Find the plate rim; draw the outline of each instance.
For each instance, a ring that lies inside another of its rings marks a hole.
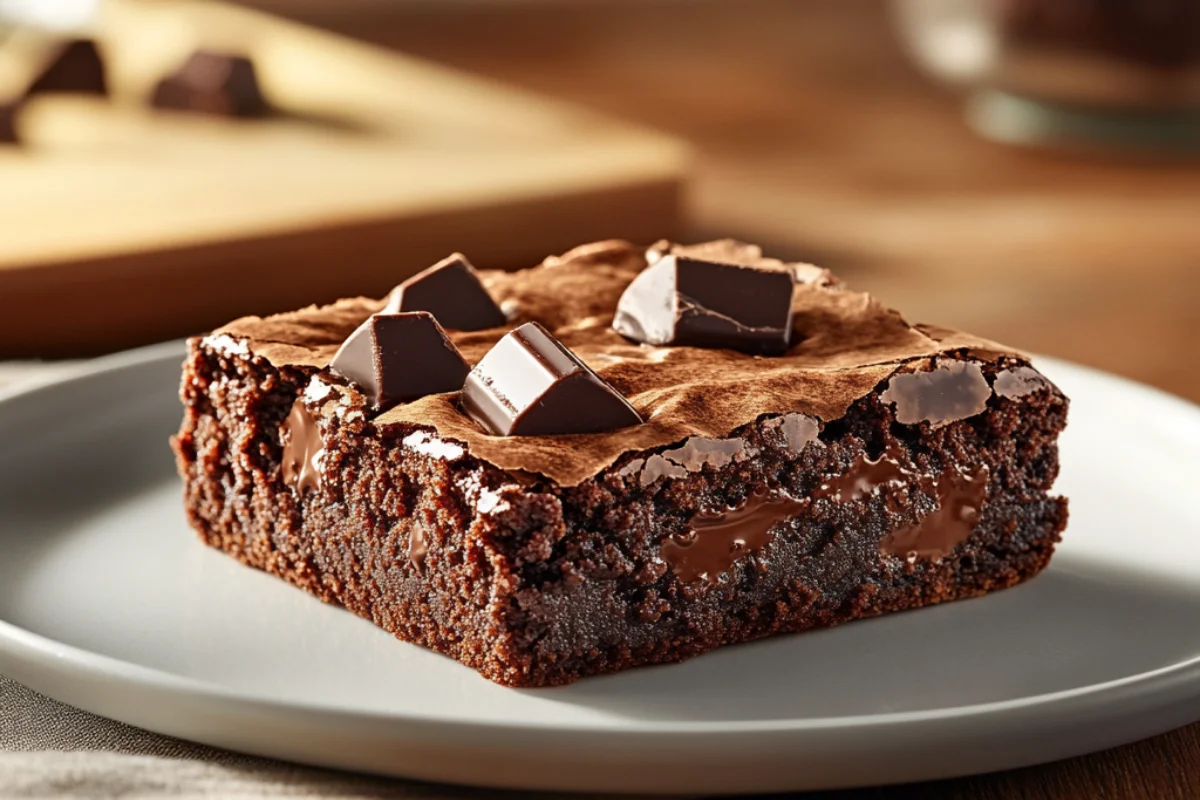
[[[209,699],[241,703],[275,711],[293,711],[306,714],[334,714],[353,719],[420,725],[457,726],[496,734],[541,732],[596,735],[732,734],[842,732],[899,725],[960,720],[1042,710],[1050,706],[1088,700],[1092,695],[1116,693],[1108,699],[1115,705],[1145,693],[1159,694],[1195,682],[1194,696],[1200,700],[1200,655],[1155,669],[1099,683],[1021,698],[927,710],[858,715],[770,720],[655,722],[639,720],[635,729],[576,723],[535,723],[516,721],[497,722],[461,719],[409,712],[377,711],[320,703],[269,698],[100,654],[54,640],[0,619],[0,653],[21,659],[22,650],[29,657],[21,660],[31,664],[56,661],[60,669],[103,677],[131,687],[147,685],[164,690],[190,693]]]

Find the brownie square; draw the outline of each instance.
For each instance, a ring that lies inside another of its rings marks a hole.
[[[618,299],[655,253],[620,241],[583,246],[520,273],[484,272],[481,280],[509,318],[505,326],[448,335],[471,365],[516,325],[537,321],[633,404],[644,424],[600,433],[512,437],[491,435],[463,412],[457,392],[431,395],[377,413],[363,392],[327,367],[338,346],[385,301],[357,298],[266,318],[247,317],[190,342],[181,391],[186,414],[174,444],[190,522],[206,543],[372,621],[401,639],[439,651],[507,686],[548,686],[647,664],[679,661],[721,646],[984,594],[1035,576],[1048,563],[1068,517],[1066,500],[1049,494],[1058,470],[1057,436],[1065,426],[1068,400],[1018,352],[963,333],[910,323],[869,296],[845,289],[825,270],[763,258],[759,249],[730,241],[692,250],[787,268],[794,275],[791,346],[781,356],[759,356],[717,348],[651,346],[629,341],[611,328]]]

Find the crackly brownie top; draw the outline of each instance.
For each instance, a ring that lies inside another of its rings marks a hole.
[[[468,363],[474,365],[507,333],[522,323],[536,320],[630,401],[645,423],[608,432],[562,436],[498,436],[487,433],[462,411],[458,392],[431,395],[388,409],[372,419],[375,425],[435,431],[440,438],[460,443],[473,455],[506,470],[540,474],[562,485],[575,485],[597,474],[628,452],[658,448],[697,436],[716,440],[761,417],[799,413],[825,421],[837,419],[854,403],[900,372],[908,376],[888,383],[899,421],[906,413],[918,422],[923,410],[904,402],[905,381],[919,382],[933,365],[952,378],[968,367],[983,381],[976,364],[1020,355],[1000,345],[959,332],[931,326],[913,325],[869,295],[844,289],[829,272],[804,264],[785,265],[795,274],[792,345],[779,356],[757,356],[725,349],[647,345],[630,341],[613,329],[614,313],[623,291],[647,265],[646,249],[615,241],[582,246],[533,268],[516,272],[482,271],[481,280],[508,317],[506,324],[483,331],[447,331]],[[264,318],[247,316],[211,333],[207,342],[231,346],[275,365],[321,369],[321,379],[336,385],[346,382],[327,369],[331,356],[360,323],[384,306],[383,300],[356,298]],[[757,248],[725,240],[705,246],[710,254],[744,262],[762,258]],[[993,391],[982,382],[983,394],[966,400],[976,414]],[[1027,376],[1010,371],[1011,381],[1040,379],[1032,369]]]

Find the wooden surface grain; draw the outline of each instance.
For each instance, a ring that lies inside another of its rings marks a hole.
[[[205,0],[123,0],[106,4],[98,34],[113,98],[38,95],[24,105],[16,123],[23,144],[0,149],[0,357],[94,354],[211,329],[239,315],[280,311],[360,293],[381,295],[404,278],[458,249],[485,266],[524,266],[583,240],[621,235],[652,239],[678,223],[679,185],[687,163],[687,149],[661,133],[256,11]],[[152,85],[198,46],[249,53],[274,114],[251,121],[149,110],[144,100]],[[25,31],[17,31],[0,46],[0,97],[6,67],[20,64]],[[59,325],[41,324],[57,312]]]
[[[257,0],[278,10],[298,9],[313,22],[658,127],[693,142],[699,154],[690,200],[691,236],[732,235],[762,242],[778,254],[816,261],[905,311],[907,318],[950,324],[1036,352],[1048,353],[1126,375],[1200,401],[1200,168],[1193,164],[1119,161],[1020,151],[979,140],[961,122],[959,99],[915,74],[893,39],[882,3],[865,0],[697,0],[693,2],[482,4],[465,13],[457,3],[408,6],[361,0],[346,6],[307,0]],[[831,797],[905,798],[1176,799],[1200,797],[1200,725],[1112,751],[1029,769],[933,784],[827,795]]]

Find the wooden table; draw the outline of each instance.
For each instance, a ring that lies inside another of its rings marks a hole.
[[[39,94],[23,104],[16,123],[22,146],[0,148],[0,358],[92,355],[209,330],[237,316],[277,312],[357,294],[377,295],[457,249],[482,266],[524,266],[585,240],[618,235],[653,240],[665,229],[679,229],[679,184],[689,162],[685,146],[661,133],[306,26],[211,0],[110,0],[96,30],[111,98]],[[197,47],[247,53],[274,112],[255,121],[152,111],[144,104],[151,87]],[[53,45],[41,33],[0,30],[0,86],[23,87],[31,55]]]
[[[962,125],[957,98],[929,84],[911,68],[892,36],[883,4],[864,0],[699,0],[695,2],[562,2],[507,6],[488,3],[462,14],[455,3],[400,8],[382,1],[255,0],[262,5],[408,51],[659,127],[693,142],[701,155],[691,197],[693,238],[730,234],[762,242],[779,254],[816,261],[905,311],[909,318],[958,325],[1017,346],[1104,368],[1200,401],[1200,304],[1200,166],[1103,161],[1019,151],[981,141]],[[1135,745],[1054,764],[961,780],[852,793],[853,797],[1012,798],[1200,798],[1200,724]]]

